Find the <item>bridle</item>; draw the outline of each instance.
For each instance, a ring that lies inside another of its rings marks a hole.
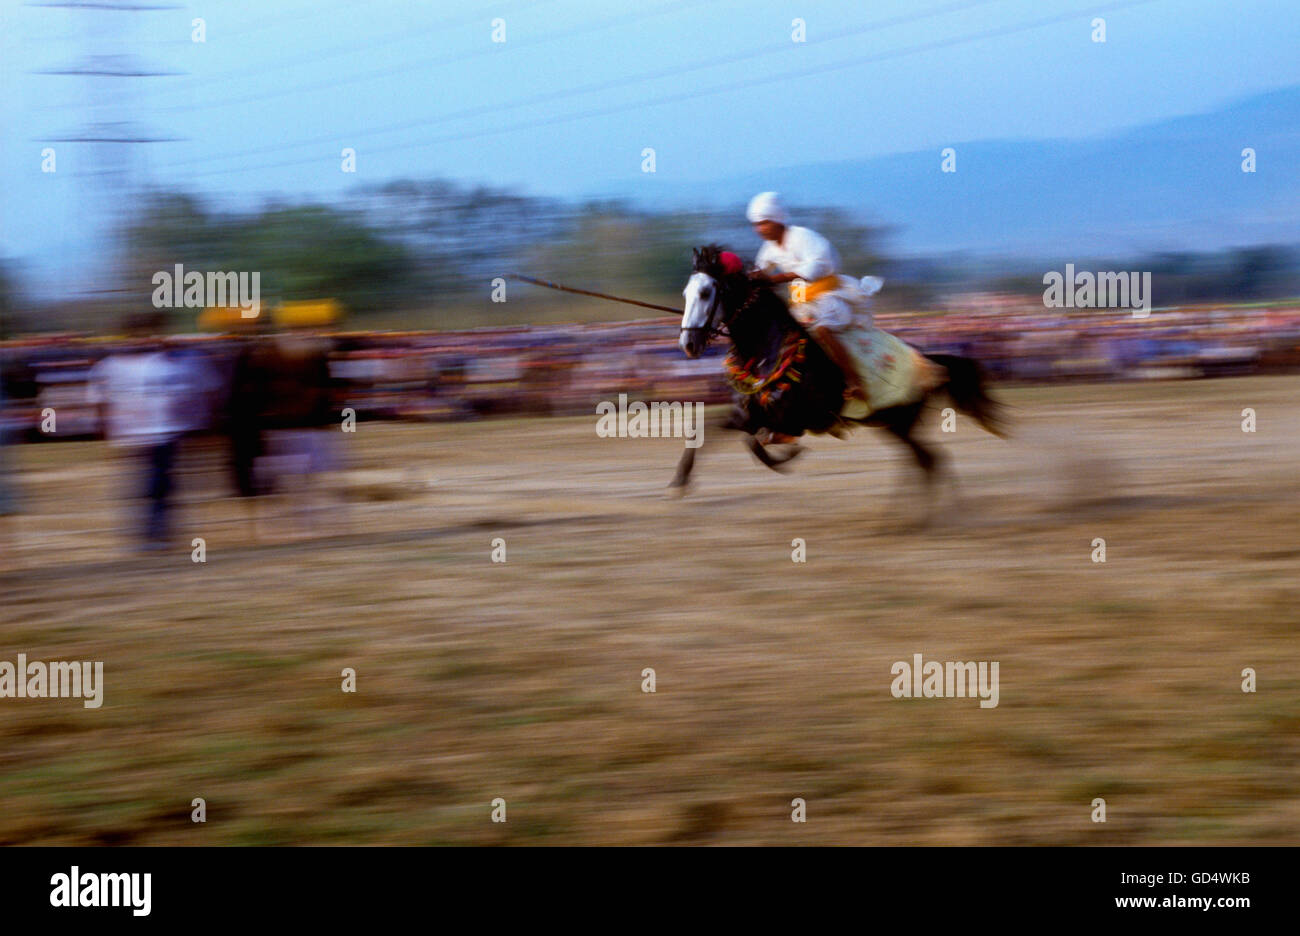
[[[715,295],[713,307],[710,311],[708,321],[702,326],[685,326],[681,328],[681,333],[703,333],[704,344],[708,344],[715,338],[721,336],[731,338],[726,326],[748,310],[757,301],[761,288],[752,285],[744,302],[729,315],[726,320],[715,322],[723,302],[720,288]],[[711,274],[707,274],[717,283],[718,279]]]

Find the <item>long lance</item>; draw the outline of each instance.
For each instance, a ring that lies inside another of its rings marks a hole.
[[[518,273],[509,273],[511,278],[532,284],[560,291],[623,303],[668,313],[679,318],[683,312],[679,309],[640,301],[563,285]]]

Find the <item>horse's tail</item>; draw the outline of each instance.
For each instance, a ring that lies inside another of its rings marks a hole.
[[[987,393],[985,372],[976,360],[956,355],[934,354],[926,357],[948,370],[948,380],[944,387],[956,408],[974,419],[988,431],[1002,438],[1007,436],[1007,424],[1001,405]]]

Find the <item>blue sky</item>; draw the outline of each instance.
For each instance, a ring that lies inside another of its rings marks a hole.
[[[87,172],[102,168],[103,148],[48,141],[96,122],[95,113],[126,116],[145,134],[179,139],[135,148],[134,176],[245,205],[267,194],[329,198],[355,185],[400,177],[446,176],[548,194],[639,193],[657,180],[702,181],[784,166],[910,151],[972,140],[1095,136],[1181,114],[1204,111],[1249,94],[1300,83],[1300,28],[1294,0],[1154,0],[1126,5],[1063,0],[810,0],[466,1],[218,0],[145,13],[69,11],[0,0],[4,195],[0,254],[21,264],[40,285],[77,283],[96,255],[105,209]],[[98,81],[39,73],[126,49],[140,62],[177,76]],[[59,171],[40,173],[40,150],[55,145]],[[342,148],[357,149],[357,173],[340,172]],[[1106,44],[1090,41],[1094,15],[1106,18]],[[656,149],[656,175],[640,172],[643,148]],[[206,43],[189,40],[194,17],[206,20]],[[493,18],[505,19],[506,42],[491,42]],[[790,40],[795,18],[806,21],[806,43]]]

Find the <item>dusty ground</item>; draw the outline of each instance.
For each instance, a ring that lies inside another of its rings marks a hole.
[[[351,464],[346,504],[317,511],[317,540],[254,532],[212,474],[191,475],[175,554],[140,557],[120,534],[122,467],[96,442],[26,446],[17,451],[28,510],[9,531],[0,583],[0,659],[104,660],[105,705],[88,711],[76,700],[0,699],[0,843],[27,843],[1269,843],[1300,842],[1300,701],[1299,378],[1257,379],[1009,390],[1018,436],[1004,443],[959,420],[956,434],[929,433],[957,466],[964,500],[934,530],[912,531],[904,460],[884,436],[866,431],[846,443],[822,438],[789,477],[764,471],[730,438],[702,456],[694,493],[680,502],[662,497],[680,442],[597,439],[592,418],[441,425],[365,425],[341,440]],[[926,659],[999,661],[1000,706],[983,710],[974,699],[893,699],[891,665],[917,653]],[[207,799],[207,824],[189,821],[193,797]],[[340,692],[342,668],[356,668],[359,692]],[[204,537],[208,562],[191,563],[189,541]],[[1258,693],[1241,692],[1242,668],[1258,671]],[[1258,433],[1241,432],[1241,409],[1257,410]],[[806,799],[808,822],[790,822],[792,798]],[[507,823],[490,821],[492,798],[507,800]],[[492,538],[506,539],[507,563],[490,561]],[[1094,797],[1107,800],[1107,822],[1090,822]],[[791,562],[793,538],[807,540],[807,563]],[[640,691],[645,667],[657,671],[657,693]],[[1091,561],[1095,537],[1106,539],[1107,562]]]

